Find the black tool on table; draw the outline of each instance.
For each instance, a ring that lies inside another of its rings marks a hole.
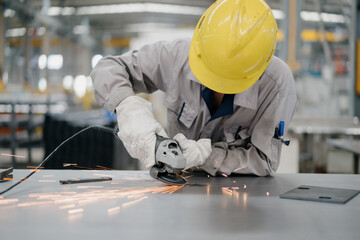
[[[76,178],[74,179],[60,180],[60,183],[63,184],[73,184],[82,183],[95,182],[110,181],[113,179],[110,177],[103,177],[99,178],[80,178],[76,179]]]
[[[2,182],[9,181],[13,179],[13,169],[11,166],[10,168],[3,170],[0,171],[0,182]]]

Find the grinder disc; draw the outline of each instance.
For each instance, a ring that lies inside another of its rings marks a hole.
[[[158,173],[157,178],[159,180],[165,183],[165,184],[172,185],[176,185],[180,186],[185,184],[188,182],[185,179],[180,176],[176,174],[164,173]]]

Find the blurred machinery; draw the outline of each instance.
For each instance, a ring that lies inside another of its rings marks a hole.
[[[44,165],[47,168],[59,169],[71,167],[89,169],[98,166],[102,166],[108,168],[113,168],[114,142],[114,137],[109,133],[93,129],[83,133],[71,140],[63,146],[61,150],[57,151],[53,158]],[[77,111],[75,112],[68,112],[64,114],[47,114],[45,117],[43,133],[43,137],[45,149],[45,156],[48,156],[59,144],[80,130],[92,125],[97,125],[113,127],[113,122],[105,118],[101,118],[98,111]]]

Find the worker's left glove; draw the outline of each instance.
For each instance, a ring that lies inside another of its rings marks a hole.
[[[210,156],[212,149],[211,144],[211,140],[209,139],[204,138],[197,141],[187,139],[182,133],[178,133],[178,134],[174,136],[174,140],[177,141],[183,154],[186,159],[186,161],[185,170],[193,167],[203,165],[208,157]]]

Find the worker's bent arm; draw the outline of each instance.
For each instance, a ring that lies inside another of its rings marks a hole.
[[[160,42],[142,47],[138,50],[130,51],[120,56],[110,56],[102,58],[92,71],[90,75],[93,81],[95,92],[95,96],[99,104],[103,106],[112,114],[119,103],[127,97],[140,92],[151,93],[159,89],[166,92],[167,88],[166,82],[170,82],[172,75],[172,70],[175,63],[177,51],[178,43],[176,42]],[[167,66],[159,66],[162,64]]]
[[[290,91],[284,96],[280,93],[276,94],[268,106],[264,106],[266,109],[262,112],[261,116],[256,117],[257,121],[255,125],[251,136],[244,139],[238,139],[231,143],[221,142],[213,144],[213,149],[212,153],[205,163],[201,168],[212,175],[219,173],[224,173],[228,175],[232,173],[254,174],[260,176],[265,176],[275,174],[280,162],[281,149],[283,144],[281,140],[274,137],[275,131],[281,121],[285,121],[285,133],[292,118],[295,109],[296,101],[296,91],[293,86]]]

